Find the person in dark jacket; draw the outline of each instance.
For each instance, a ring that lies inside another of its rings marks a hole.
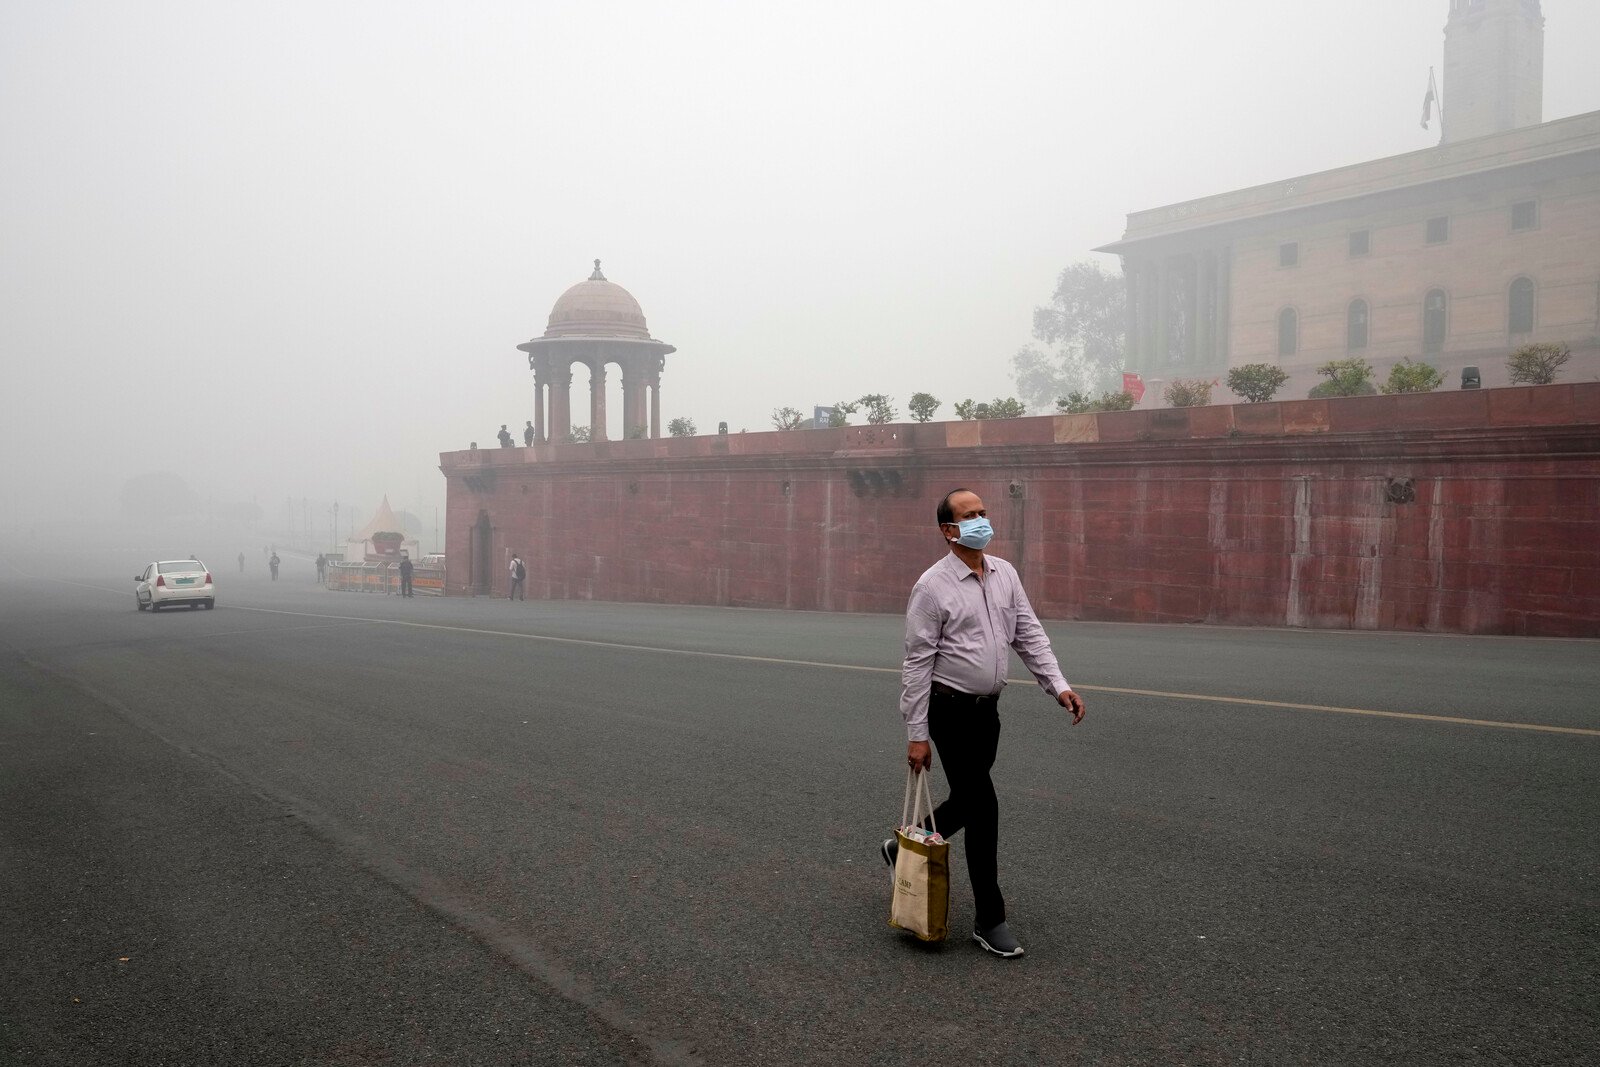
[[[401,596],[406,597],[414,596],[412,583],[414,567],[409,555],[402,555],[399,565],[399,571],[401,587]]]

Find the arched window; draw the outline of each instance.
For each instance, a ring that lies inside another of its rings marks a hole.
[[[1509,333],[1514,335],[1530,333],[1534,330],[1535,316],[1535,284],[1531,278],[1524,276],[1515,279],[1510,286],[1508,315]]]
[[[1356,299],[1349,304],[1347,312],[1347,348],[1352,351],[1366,348],[1368,343],[1368,303],[1362,299]]]
[[[1435,352],[1442,350],[1446,338],[1448,321],[1447,317],[1448,305],[1446,293],[1441,289],[1433,289],[1426,294],[1424,302],[1424,347],[1426,351]]]
[[[1281,310],[1278,317],[1278,355],[1282,357],[1295,354],[1298,347],[1298,318],[1296,310],[1290,306]]]

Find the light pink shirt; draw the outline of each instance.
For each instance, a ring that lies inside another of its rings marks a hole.
[[[952,551],[926,571],[915,585],[908,603],[900,707],[910,741],[928,740],[927,713],[931,684],[934,680],[966,694],[995,695],[1004,687],[1009,661],[1006,649],[1013,648],[1044,690],[1054,696],[1069,688],[1014,568],[1006,561],[985,554],[983,581]]]

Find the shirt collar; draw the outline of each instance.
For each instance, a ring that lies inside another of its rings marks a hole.
[[[974,571],[951,550],[946,553],[945,565],[953,570],[957,576],[958,580],[963,580],[969,577],[977,577]],[[982,558],[983,566],[986,573],[991,573],[996,569],[993,561],[985,554]]]

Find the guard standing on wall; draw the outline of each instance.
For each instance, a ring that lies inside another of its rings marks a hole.
[[[526,424],[525,430],[523,432],[523,438],[526,446],[530,447],[535,443],[536,431],[530,419]]]

